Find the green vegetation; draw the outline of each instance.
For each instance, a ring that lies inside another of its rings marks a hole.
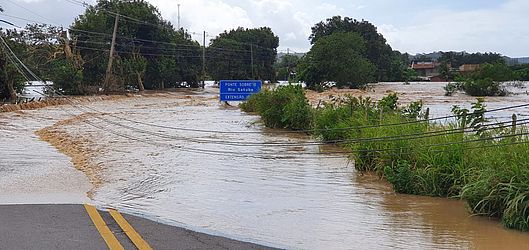
[[[452,67],[457,68],[464,64],[483,64],[487,63],[492,64],[505,63],[505,61],[501,54],[495,53],[477,53],[455,52],[452,51],[448,52],[441,52],[441,57],[436,61],[441,62],[449,63]]]
[[[276,79],[279,80],[290,81],[292,76],[296,74],[297,68],[300,59],[297,55],[285,54],[275,65],[276,75]]]
[[[485,118],[486,109],[482,99],[478,99],[472,106],[471,110],[455,107],[452,111],[457,121],[445,124],[431,123],[422,109],[422,103],[416,102],[406,106],[398,106],[398,98],[394,93],[377,102],[367,98],[343,97],[316,109],[308,105],[301,88],[297,86],[285,86],[253,96],[240,106],[247,111],[254,111],[262,117],[266,126],[283,128],[306,129],[315,137],[330,143],[338,143],[349,149],[357,171],[373,171],[384,177],[393,185],[396,192],[421,195],[460,198],[466,201],[474,214],[500,218],[505,226],[529,232],[529,159],[527,155],[529,143],[525,126],[512,127],[510,123],[492,125]]]
[[[241,109],[247,112],[256,112],[261,116],[262,120],[267,127],[276,128],[287,128],[295,130],[309,129],[312,117],[312,113],[311,108],[304,94],[304,91],[300,85],[289,85],[287,86],[280,86],[274,91],[265,90],[257,94],[251,96],[248,101],[241,104]]]
[[[213,80],[234,79],[260,79],[275,80],[275,72],[273,66],[275,62],[277,53],[276,49],[279,45],[279,38],[267,27],[247,29],[240,28],[222,33],[212,40],[208,49],[208,72]]]
[[[525,64],[521,65],[516,65],[511,67],[512,71],[513,69],[514,74],[518,80],[525,81],[529,81],[529,64]]]
[[[99,0],[96,5],[88,7],[84,14],[80,15],[72,25],[72,34],[75,40],[75,46],[78,50],[83,60],[83,84],[100,86],[113,91],[118,91],[132,87],[140,89],[158,89],[166,87],[177,87],[184,83],[192,87],[197,87],[199,77],[201,73],[201,51],[200,46],[185,30],[176,30],[171,23],[163,19],[158,9],[144,0],[131,1],[113,0]],[[116,13],[126,16],[119,19],[116,43],[117,56],[112,68],[113,76],[108,86],[103,86],[108,59],[108,53],[102,51],[109,49],[109,42],[111,37],[97,34],[112,34]],[[144,21],[139,22],[129,18]]]
[[[309,38],[311,44],[316,45],[319,40],[334,33],[356,33],[364,40],[365,46],[365,58],[375,66],[374,81],[402,81],[402,73],[408,66],[407,62],[408,60],[407,56],[403,59],[400,52],[392,50],[391,46],[388,45],[386,39],[377,31],[377,27],[367,21],[360,21],[347,17],[335,16],[324,21],[315,24],[312,28],[312,33]],[[331,55],[329,59],[332,60]]]
[[[326,82],[336,82],[336,86],[339,88],[347,87],[352,88],[359,88],[364,86],[368,83],[374,81],[375,66],[365,58],[365,42],[359,34],[355,33],[345,33],[337,32],[319,39],[305,56],[298,67],[298,79],[302,81],[306,82],[308,88],[315,89],[321,89]]]
[[[502,63],[490,64],[487,63],[480,66],[478,70],[467,75],[458,77],[458,82],[450,83],[444,87],[446,93],[444,94],[449,96],[458,91],[463,91],[467,94],[473,96],[504,96],[508,94],[504,84],[506,81],[515,80],[519,77],[513,72],[509,67]]]
[[[17,93],[21,92],[23,88],[23,84],[24,80],[22,76],[12,62],[12,61],[16,60],[11,56],[9,51],[4,47],[3,43],[0,43],[0,100],[11,100],[12,102],[16,101]],[[25,51],[25,47],[21,44],[14,41],[12,41],[18,37],[18,33],[9,30],[5,31],[0,28],[0,32],[5,41],[15,53],[22,53]]]

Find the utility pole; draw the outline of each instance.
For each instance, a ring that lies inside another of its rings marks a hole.
[[[177,4],[178,8],[178,29],[179,31],[181,26],[180,25],[180,4]]]
[[[289,48],[287,48],[287,74],[286,81],[289,82],[290,74],[290,69],[289,65],[290,66],[288,61],[289,59]]]
[[[205,78],[206,74],[205,67],[205,47],[206,35],[206,31],[204,31],[203,34],[203,41],[202,58],[202,87],[205,88]]]
[[[253,44],[250,44],[251,52],[251,65],[252,79],[255,79],[254,74],[254,65],[253,50]]]
[[[108,92],[110,88],[110,77],[112,73],[112,64],[113,60],[115,43],[116,39],[117,31],[119,16],[119,12],[118,12],[115,17],[115,21],[114,26],[112,40],[110,51],[109,60],[106,72],[104,86],[104,91]]]

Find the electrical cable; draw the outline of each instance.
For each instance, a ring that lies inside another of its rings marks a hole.
[[[5,46],[12,52],[15,57],[21,64],[31,75],[37,79],[38,77],[29,70],[18,58],[5,42],[6,41],[3,41]],[[496,137],[494,138],[487,138],[490,139],[497,139],[500,137]],[[440,146],[438,145],[428,145],[431,146]],[[495,110],[504,110],[504,108],[500,109]],[[509,136],[505,136],[501,138],[504,138]],[[448,117],[443,117],[443,119],[447,118]],[[493,110],[491,110],[487,112],[491,112]],[[379,125],[375,127],[380,127],[380,125]],[[408,124],[406,123],[400,123],[403,124]],[[435,120],[433,119],[428,119],[431,120]],[[225,153],[223,150],[222,153]],[[486,112],[481,112],[484,113]],[[438,119],[440,118],[435,118]],[[460,143],[462,142],[457,142]],[[388,123],[387,125],[389,125]],[[521,135],[523,135],[522,133]],[[440,145],[442,145],[441,143]],[[451,143],[450,145],[452,145]]]

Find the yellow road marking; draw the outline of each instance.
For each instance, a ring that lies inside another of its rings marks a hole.
[[[95,207],[87,204],[83,204],[92,221],[96,227],[102,237],[106,243],[110,250],[124,250],[123,246],[120,243],[108,227]]]
[[[139,250],[152,250],[152,249],[149,245],[140,235],[126,220],[119,212],[114,209],[109,209],[109,211],[111,215],[130,239]]]

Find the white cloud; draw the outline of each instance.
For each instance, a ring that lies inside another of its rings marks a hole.
[[[489,51],[498,52],[511,56],[526,56],[529,52],[524,50],[525,45],[529,43],[529,30],[526,25],[529,21],[529,17],[526,13],[529,8],[529,1],[513,0],[495,9],[463,11],[437,10],[417,15],[414,20],[415,24],[411,25],[398,27],[394,25],[380,25],[380,31],[394,48],[412,53],[437,51],[442,50],[457,50],[489,52]]]
[[[216,35],[226,30],[242,27],[252,27],[253,23],[248,15],[247,11],[237,6],[233,6],[219,0],[183,0],[179,1],[169,0],[147,0],[152,4],[158,7],[164,18],[171,21],[176,28],[178,20],[178,2],[180,6],[181,26],[193,33],[193,37],[199,40],[203,31],[207,31],[209,35]]]
[[[443,50],[493,51],[512,56],[529,56],[526,46],[529,42],[529,16],[525,13],[529,8],[529,0],[502,0],[503,4],[498,0],[484,2],[478,6],[479,0],[470,0],[458,4],[448,1],[442,4],[417,0],[401,1],[377,0],[328,0],[324,1],[306,0],[147,0],[160,10],[164,18],[177,25],[177,4],[180,3],[181,15],[181,25],[191,32],[196,32],[195,39],[201,41],[202,31],[206,30],[211,38],[226,30],[242,27],[251,27],[269,26],[280,39],[280,49],[290,48],[299,51],[307,51],[310,47],[308,37],[311,33],[311,27],[316,23],[336,15],[347,16],[358,19],[364,19],[376,24],[393,48],[412,53]],[[62,25],[69,25],[77,15],[81,13],[83,8],[64,0],[12,0]],[[8,2],[2,3],[6,14],[46,21]],[[26,25],[21,20],[8,19],[20,26]],[[92,3],[96,0],[83,0]]]

